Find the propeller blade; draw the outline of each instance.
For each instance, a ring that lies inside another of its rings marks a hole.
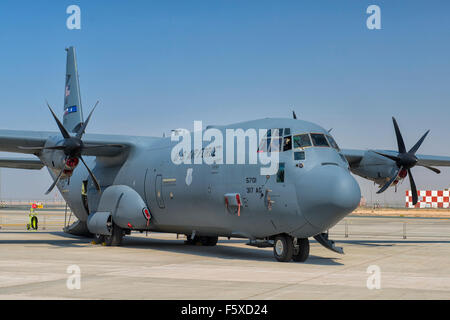
[[[396,136],[397,137],[398,149],[399,153],[406,153],[406,149],[404,141],[398,125],[396,120],[393,116],[393,120]]]
[[[387,190],[394,182],[397,178],[401,170],[402,169],[398,169],[388,182],[376,193],[379,194],[380,194]]]
[[[122,148],[123,146],[124,145],[116,144],[107,144],[103,145],[85,145],[83,146],[83,150],[85,149],[89,149],[102,148],[107,147]]]
[[[297,119],[297,117],[295,111],[293,111],[293,119]]]
[[[48,195],[54,188],[60,179],[65,169],[65,164],[64,162],[64,166],[63,168],[60,172],[57,177],[54,181],[53,183],[50,187],[46,192],[45,195]]]
[[[81,138],[85,132],[85,130],[89,122],[91,117],[99,102],[100,101],[97,101],[93,108],[88,116],[88,117],[84,123],[83,123],[78,132],[76,136],[76,137],[81,139]]]
[[[408,174],[410,182],[412,195],[413,203],[413,205],[416,205],[418,201],[418,197],[416,185],[413,177],[411,173],[411,170],[408,170]]]
[[[90,169],[87,165],[82,157],[80,156],[79,158],[82,162],[88,171],[88,172],[92,179],[94,183],[97,190],[100,191],[101,191],[100,185],[99,184],[96,178]]]
[[[63,125],[59,120],[48,103],[47,101],[47,105],[55,120],[56,121],[62,135],[65,139],[70,138],[70,135],[67,131]]]
[[[440,170],[432,167],[422,165],[418,165],[421,166],[430,170],[436,173],[436,174],[440,174],[441,172]]]
[[[44,147],[28,147],[18,146],[18,149],[27,150],[64,150],[65,148],[64,146],[60,146]]]
[[[47,147],[41,148],[44,150],[65,150],[66,147],[64,146],[53,146],[51,147]]]
[[[399,157],[386,154],[375,151],[374,152],[379,155],[390,159],[391,160],[396,161],[394,162],[399,162],[400,160],[400,158]]]
[[[42,150],[45,148],[43,147],[29,147],[19,146],[16,148],[24,150]]]
[[[429,134],[430,130],[428,130],[416,144],[409,152],[411,154],[415,154],[418,150],[424,141],[428,134]]]

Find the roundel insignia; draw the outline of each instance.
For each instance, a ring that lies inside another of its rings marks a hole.
[[[144,217],[146,220],[150,220],[151,219],[151,215],[149,209],[147,208],[143,208],[142,212],[143,212]]]

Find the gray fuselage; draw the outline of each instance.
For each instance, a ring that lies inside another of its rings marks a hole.
[[[278,234],[288,234],[297,238],[307,238],[323,232],[333,226],[357,207],[361,196],[359,186],[350,173],[348,164],[337,148],[322,146],[295,148],[279,152],[280,167],[284,167],[283,174],[261,175],[261,164],[173,164],[171,152],[177,143],[169,138],[133,138],[133,147],[124,155],[114,158],[86,157],[103,190],[110,185],[125,185],[135,190],[142,198],[150,210],[152,219],[147,230],[185,234],[196,234],[210,236],[242,237],[254,239],[268,238]],[[95,212],[101,195],[94,187],[85,168],[78,167],[71,178],[59,181],[58,188],[79,220],[86,221],[89,213]],[[289,128],[291,136],[314,133],[330,136],[328,132],[318,125],[300,120],[282,119],[264,119],[215,128],[224,133],[226,129],[258,129]],[[241,208],[228,206],[225,199],[228,194],[236,194],[240,196]],[[53,177],[56,171],[48,164],[57,151],[41,154],[41,160],[48,165]],[[48,141],[48,145],[57,144],[61,137],[54,137]],[[86,195],[83,200],[82,189],[83,181],[87,181]],[[227,151],[225,144],[222,151]]]

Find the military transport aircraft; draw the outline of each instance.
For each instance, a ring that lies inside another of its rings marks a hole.
[[[278,170],[274,175],[261,175],[259,164],[202,164],[198,165],[174,164],[170,156],[175,142],[170,138],[85,134],[94,108],[84,121],[80,95],[75,49],[71,46],[67,50],[67,61],[63,123],[48,106],[60,132],[44,132],[0,130],[0,151],[35,155],[36,159],[0,158],[0,167],[27,169],[40,169],[45,166],[54,180],[47,193],[56,186],[79,221],[64,230],[69,233],[82,236],[90,235],[109,245],[119,245],[123,237],[133,231],[148,231],[186,234],[186,244],[200,243],[206,246],[215,246],[219,236],[249,239],[249,244],[258,247],[273,246],[275,258],[280,262],[295,261],[304,262],[309,256],[309,237],[313,237],[325,247],[336,252],[343,253],[327,236],[326,232],[357,207],[361,196],[360,189],[351,172],[381,185],[380,193],[409,176],[414,202],[417,203],[417,190],[411,171],[414,166],[422,166],[439,173],[433,166],[450,166],[450,157],[416,155],[428,132],[408,152],[397,123],[393,118],[399,151],[375,150],[341,150],[329,132],[318,125],[297,119],[263,119],[216,127],[221,132],[229,128],[256,129],[268,129],[257,153],[278,152],[279,157]]]

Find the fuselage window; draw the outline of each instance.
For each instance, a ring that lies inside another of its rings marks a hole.
[[[294,149],[300,148],[311,147],[312,145],[311,140],[308,134],[301,134],[299,135],[295,135],[293,139],[294,145],[293,144]]]
[[[319,147],[330,147],[330,146],[324,134],[320,134],[312,133],[311,136],[313,143],[314,146]]]
[[[300,151],[298,152],[294,152],[294,160],[299,161],[305,160],[305,153],[304,151]]]
[[[338,151],[340,151],[340,149],[338,145],[332,136],[328,135],[327,136],[328,140],[331,146],[332,147]]]
[[[279,168],[277,173],[277,177],[276,179],[277,183],[284,183],[285,179],[285,163],[279,163]]]

